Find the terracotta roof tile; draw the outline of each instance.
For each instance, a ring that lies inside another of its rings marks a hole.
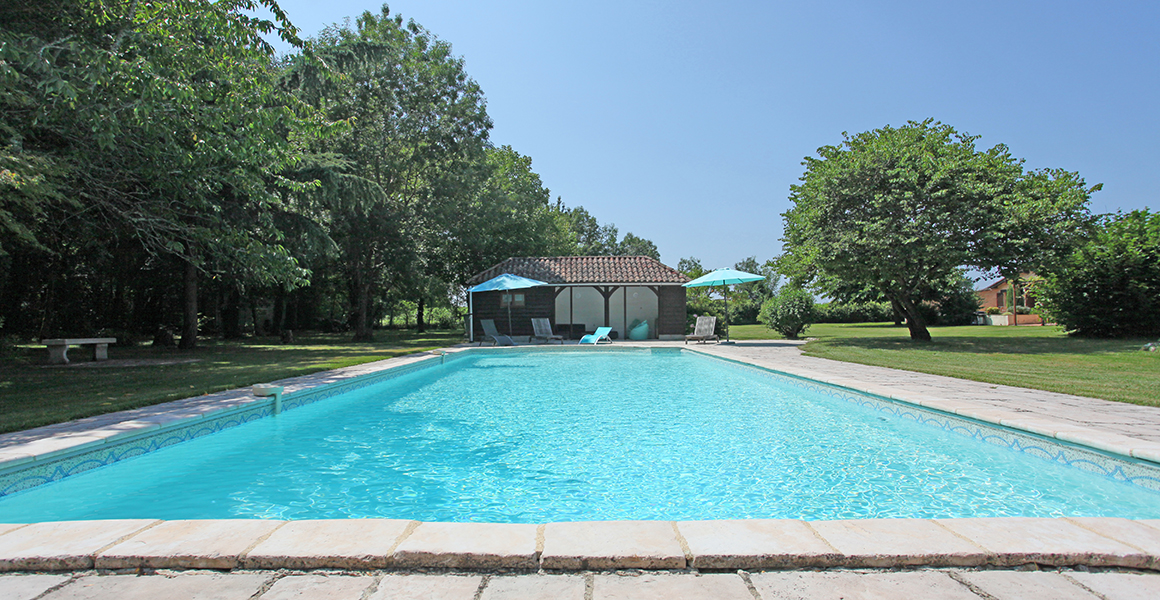
[[[688,277],[650,257],[642,256],[565,256],[561,257],[516,257],[508,259],[478,274],[468,281],[468,285],[476,285],[504,273],[508,273],[556,284],[679,284],[691,281]]]

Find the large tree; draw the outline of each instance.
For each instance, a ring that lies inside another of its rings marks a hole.
[[[449,223],[454,233],[454,259],[445,262],[454,272],[448,273],[446,279],[462,285],[473,275],[501,261],[518,256],[551,256],[572,254],[575,244],[572,234],[551,203],[549,190],[543,185],[539,175],[532,170],[532,159],[517,152],[509,146],[487,148],[483,174],[486,179],[467,204],[461,206],[461,212],[452,216]]]
[[[280,237],[271,220],[280,199],[272,191],[277,174],[296,158],[291,137],[306,128],[303,107],[273,85],[272,49],[260,36],[275,30],[286,41],[297,45],[295,31],[273,0],[174,0],[169,2],[49,0],[39,5],[4,6],[0,15],[0,129],[6,144],[0,151],[0,167],[11,173],[0,202],[0,223],[9,242],[42,248],[50,258],[64,246],[88,245],[91,254],[130,238],[149,255],[176,258],[183,274],[185,301],[184,347],[194,347],[197,336],[197,273],[214,265],[240,276],[267,282],[298,282],[304,274],[280,244]],[[275,15],[271,22],[244,13],[263,6]]]
[[[1033,241],[1066,241],[1074,224],[1083,220],[1089,192],[1076,174],[1058,171],[1024,173],[1022,161],[1012,157],[1003,144],[984,151],[975,148],[976,137],[959,133],[948,125],[929,120],[844,136],[843,144],[818,148],[818,158],[806,157],[800,184],[791,186],[792,209],[783,214],[785,222],[785,253],[778,264],[799,281],[810,281],[821,292],[842,301],[844,292],[876,290],[905,313],[912,340],[930,341],[930,334],[916,300],[964,265],[987,269],[1035,263],[1036,244],[1011,242],[1014,236]]]
[[[327,155],[314,197],[324,203],[331,217],[330,232],[340,251],[340,264],[347,278],[356,341],[372,340],[373,303],[394,288],[428,289],[452,236],[449,220],[472,195],[490,127],[480,87],[465,73],[463,61],[452,54],[450,46],[414,23],[390,14],[385,4],[379,13],[364,12],[353,24],[330,26],[314,40],[312,53],[294,59],[288,70],[286,85],[332,120],[346,124],[342,132],[315,145],[313,151]]]
[[[1053,318],[1073,334],[1096,337],[1160,336],[1160,214],[1140,210],[1126,214],[1104,215],[1092,235],[1059,263],[1034,290]]]

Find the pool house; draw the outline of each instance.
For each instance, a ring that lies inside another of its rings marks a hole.
[[[510,335],[529,336],[533,333],[531,318],[549,318],[555,332],[569,339],[575,339],[602,326],[612,327],[614,339],[625,339],[628,327],[639,321],[648,321],[648,339],[681,340],[686,332],[686,291],[682,286],[689,278],[657,260],[647,256],[565,256],[561,257],[518,257],[507,259],[474,276],[467,284],[473,286],[505,273],[542,281],[549,285],[523,289],[474,293],[469,299],[472,316],[472,340],[478,340],[483,333],[481,320],[493,319],[501,333],[509,333],[509,310],[510,314]]]

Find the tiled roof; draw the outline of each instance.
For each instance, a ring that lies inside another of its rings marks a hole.
[[[679,284],[691,281],[688,277],[650,257],[642,256],[565,256],[561,257],[516,257],[508,259],[478,274],[468,281],[468,285],[476,285],[503,273],[507,273],[555,284]]]

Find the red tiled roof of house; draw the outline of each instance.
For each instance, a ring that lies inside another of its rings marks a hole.
[[[679,284],[691,281],[688,277],[650,257],[642,256],[565,256],[561,257],[512,257],[478,274],[468,281],[468,285],[475,285],[505,273],[531,278],[553,284]]]

